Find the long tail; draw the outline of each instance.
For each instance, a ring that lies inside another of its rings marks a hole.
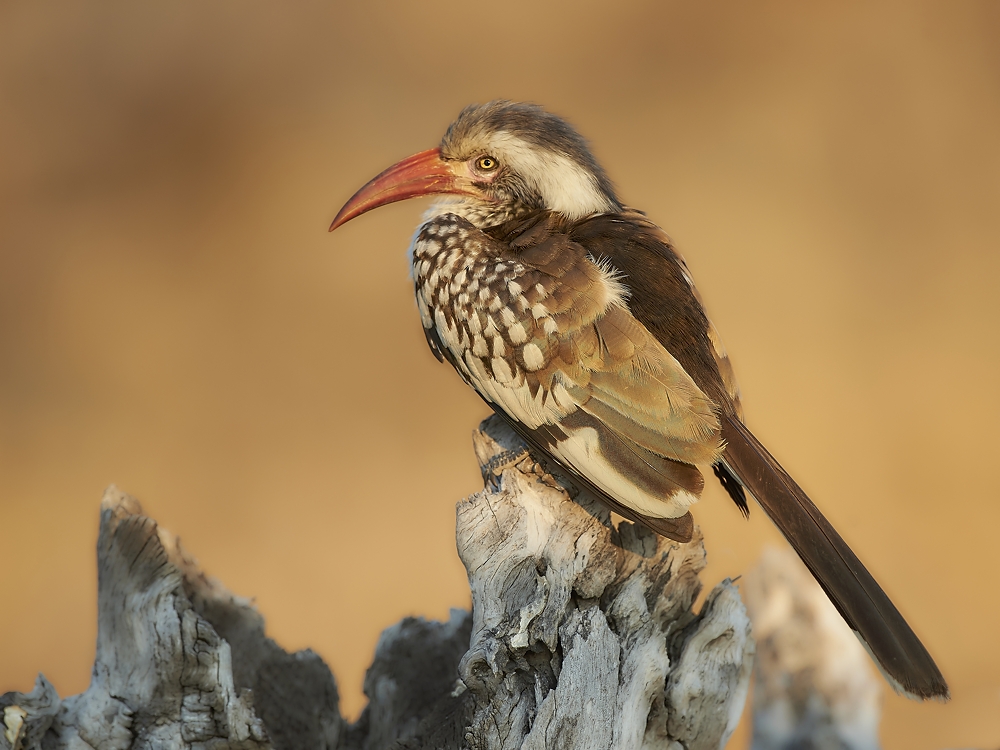
[[[723,417],[722,435],[726,443],[723,461],[753,495],[795,550],[878,665],[886,678],[897,691],[918,699],[947,699],[949,695],[947,684],[930,655],[887,596],[842,538],[803,491],[745,426],[736,417]]]

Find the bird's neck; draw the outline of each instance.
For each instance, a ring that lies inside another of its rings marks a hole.
[[[513,219],[519,219],[539,209],[517,202],[508,202],[497,204],[484,201],[450,197],[441,198],[433,203],[429,210],[424,215],[422,223],[426,223],[446,214],[456,215],[464,219],[479,229],[484,229],[502,224]]]

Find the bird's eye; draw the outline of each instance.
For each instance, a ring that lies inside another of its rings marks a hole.
[[[490,156],[481,156],[476,161],[476,166],[478,170],[485,172],[493,171],[497,168],[498,164],[497,160]]]

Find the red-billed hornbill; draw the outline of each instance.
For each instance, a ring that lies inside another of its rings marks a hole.
[[[738,506],[748,513],[744,489],[749,490],[801,557],[894,688],[914,698],[948,698],[948,686],[928,653],[878,584],[813,503],[742,422],[739,390],[718,334],[707,316],[684,262],[665,233],[640,212],[624,206],[582,137],[565,121],[533,105],[499,101],[467,107],[447,131],[439,147],[408,157],[376,177],[353,196],[334,219],[331,231],[364,212],[395,201],[431,194],[445,195],[427,213],[412,243],[412,270],[418,306],[427,340],[437,359],[446,360],[536,452],[550,458],[620,514],[680,543],[691,539],[693,523],[689,509],[704,488],[699,465],[710,465]]]

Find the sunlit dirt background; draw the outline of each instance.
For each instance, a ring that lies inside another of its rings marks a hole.
[[[887,695],[882,732],[888,750],[1000,745],[998,422],[1000,402],[1000,3],[617,2],[262,2],[251,0],[62,3],[1,1],[0,16],[0,690],[28,689],[41,669],[65,696],[86,689],[95,642],[95,541],[101,490],[112,481],[133,494],[235,592],[255,598],[273,636],[289,650],[312,646],[334,667],[350,715],[362,708],[361,680],[380,630],[408,614],[439,618],[470,600],[453,539],[454,502],[482,487],[468,437],[487,409],[426,350],[411,295],[405,249],[424,204],[398,203],[326,234],[334,211],[366,180],[396,159],[434,145],[462,105],[498,97],[534,100],[571,118],[589,138],[626,199],[669,229],[683,250],[738,368],[751,426],[810,491],[913,623],[952,684],[952,703],[921,705]],[[746,523],[714,485],[695,510],[710,549],[706,584],[744,572],[777,536],[759,511]],[[730,747],[746,747],[745,729]]]

